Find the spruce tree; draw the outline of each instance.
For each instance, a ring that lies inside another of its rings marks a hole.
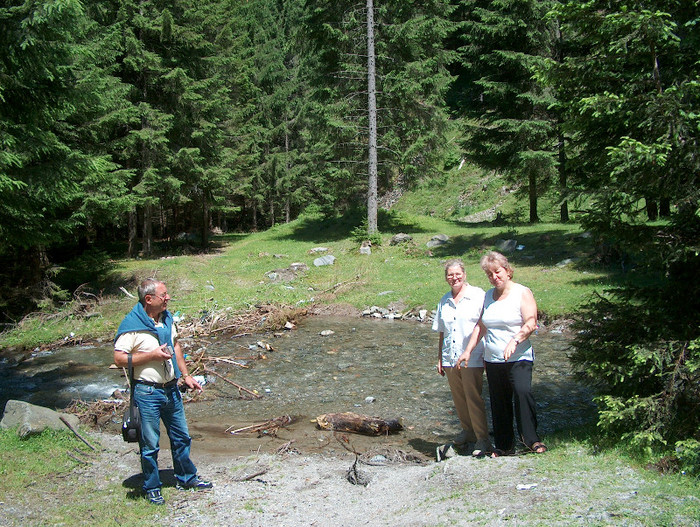
[[[468,158],[486,168],[501,171],[516,185],[527,189],[530,222],[539,221],[537,206],[539,196],[549,184],[557,169],[557,116],[550,109],[555,102],[551,90],[544,89],[535,79],[536,68],[556,55],[556,28],[546,16],[552,2],[539,0],[460,0],[453,17],[460,23],[459,35],[455,37],[461,44],[459,48],[461,67],[455,72],[459,75],[456,92],[452,94],[465,123],[465,138],[463,144]]]
[[[700,310],[700,290],[694,278],[700,270],[698,243],[700,236],[700,166],[697,133],[700,124],[698,55],[700,8],[696,2],[628,1],[616,2],[596,1],[583,3],[566,1],[555,13],[561,21],[565,50],[563,61],[553,65],[546,80],[567,96],[561,98],[567,134],[572,140],[571,161],[573,186],[585,199],[584,225],[595,235],[597,260],[619,265],[631,277],[626,283],[589,303],[577,318],[577,336],[572,359],[580,376],[598,390],[599,428],[601,435],[646,453],[671,454],[686,468],[697,472],[700,447],[697,436],[700,401],[698,390],[700,364],[697,314]],[[668,218],[662,222],[649,223],[651,205],[666,202]],[[635,331],[628,331],[632,319]]]
[[[109,174],[113,167],[108,158],[90,143],[91,137],[80,130],[92,119],[99,119],[106,110],[100,89],[102,80],[97,72],[93,78],[83,69],[89,58],[89,50],[84,41],[88,22],[79,1],[66,0],[58,2],[6,2],[0,9],[0,19],[3,29],[0,33],[0,141],[3,146],[0,159],[0,256],[13,256],[20,272],[15,278],[20,285],[26,278],[31,285],[41,280],[48,263],[46,249],[74,238],[85,224],[87,217],[103,199],[94,189],[110,179]]]
[[[445,65],[451,58],[442,45],[450,26],[446,18],[449,8],[447,2],[436,0],[419,4],[395,1],[374,1],[376,72],[378,187],[380,193],[401,184],[409,184],[442,168],[447,120],[443,101],[450,79]],[[313,87],[311,117],[314,121],[310,139],[323,177],[319,183],[320,197],[333,210],[356,206],[363,201],[368,189],[368,142],[367,17],[366,6],[343,2],[314,1],[306,3],[305,32],[310,41],[306,51],[317,60],[309,70],[309,84]]]

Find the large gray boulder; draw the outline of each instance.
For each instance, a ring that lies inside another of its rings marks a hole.
[[[392,246],[397,245],[402,243],[406,243],[412,241],[412,236],[409,235],[405,233],[398,233],[391,237],[390,244]]]
[[[46,429],[63,430],[67,428],[65,424],[59,418],[64,417],[73,427],[77,427],[80,423],[78,417],[72,414],[60,413],[48,408],[34,405],[23,401],[15,400],[9,400],[6,405],[2,419],[0,422],[0,428],[5,429],[10,429],[16,427],[19,437],[24,438],[34,434],[38,434],[42,432]]]
[[[319,267],[321,266],[332,265],[336,259],[335,256],[331,255],[327,255],[317,258],[313,261],[314,266]]]
[[[439,234],[432,237],[426,244],[428,248],[434,248],[442,246],[448,243],[449,239],[448,235],[443,234]]]

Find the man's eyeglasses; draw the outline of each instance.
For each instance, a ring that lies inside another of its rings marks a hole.
[[[161,295],[155,294],[148,295],[151,296],[152,296],[160,298],[162,300],[166,300],[169,296],[167,292]]]

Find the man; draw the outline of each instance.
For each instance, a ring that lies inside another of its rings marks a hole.
[[[139,443],[142,469],[144,478],[143,489],[148,500],[153,504],[163,505],[163,500],[157,461],[159,449],[160,423],[162,419],[170,439],[174,471],[177,481],[176,488],[180,490],[191,489],[209,489],[213,484],[200,478],[190,456],[191,439],[188,430],[181,395],[177,385],[178,378],[182,377],[187,388],[202,391],[200,384],[188,373],[184,355],[177,338],[177,332],[167,306],[170,299],[165,284],[157,280],[150,278],[141,282],[138,288],[139,302],[125,318],[120,325],[115,338],[114,361],[117,366],[127,367],[130,354],[134,371],[134,399],[140,411],[142,431]]]

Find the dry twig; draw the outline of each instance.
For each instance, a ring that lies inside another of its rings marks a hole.
[[[66,426],[82,441],[89,447],[90,447],[93,451],[97,449],[89,443],[83,436],[79,434],[67,420],[62,416],[58,417],[64,424]]]
[[[257,433],[259,437],[263,435],[268,435],[272,437],[275,437],[278,430],[292,423],[294,421],[290,416],[286,415],[284,416],[276,417],[267,421],[235,430],[231,431],[232,426],[225,430],[233,435],[243,433]]]
[[[222,375],[208,368],[204,367],[205,372],[216,376],[226,382],[234,386],[240,390],[238,391],[243,391],[249,394],[255,398],[262,398],[262,396],[231,381]]]

